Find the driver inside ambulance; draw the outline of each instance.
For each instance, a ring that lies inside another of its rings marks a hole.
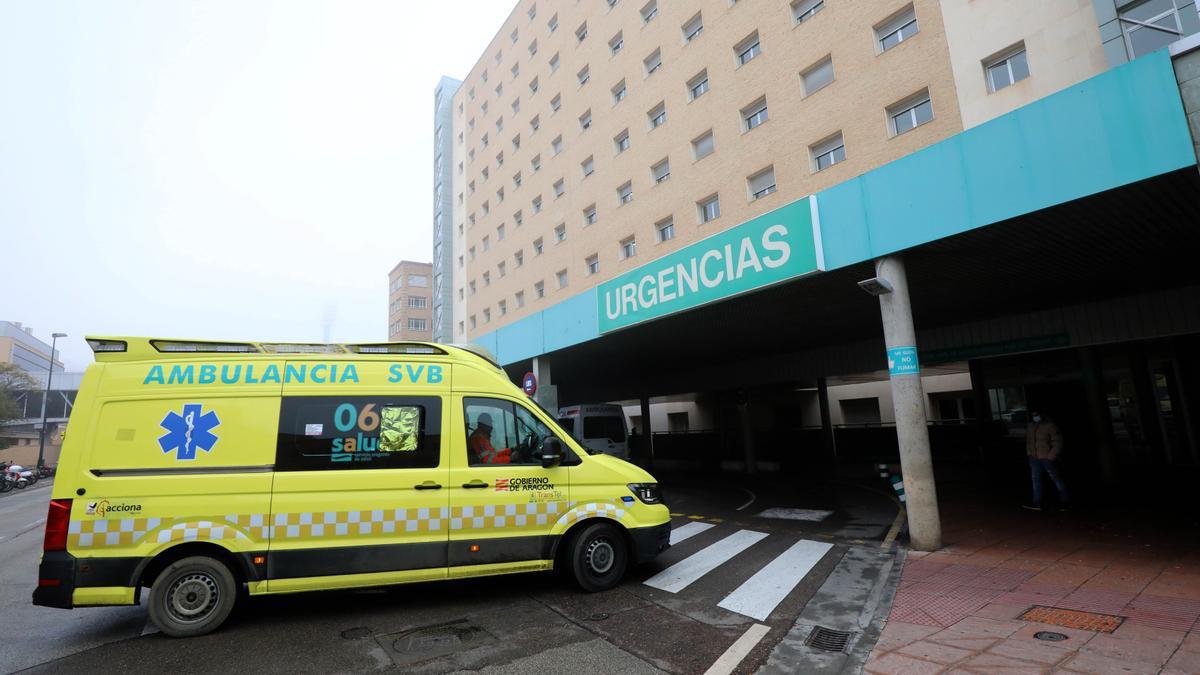
[[[490,464],[508,464],[512,462],[512,448],[495,449],[491,444],[492,426],[492,419],[489,413],[481,413],[477,418],[476,427],[468,439],[468,445],[473,456],[477,458],[477,463]]]

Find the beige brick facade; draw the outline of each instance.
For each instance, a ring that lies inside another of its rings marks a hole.
[[[390,341],[432,341],[432,264],[402,260],[389,274],[389,321],[388,335]]]
[[[947,41],[942,5],[951,6],[959,23],[973,21],[973,10],[965,0],[827,0],[821,10],[801,22],[788,1],[660,0],[653,20],[642,21],[649,0],[620,0],[610,9],[604,0],[521,0],[455,94],[454,211],[455,224],[454,338],[465,342],[582,292],[601,282],[711,234],[868,171],[964,130],[958,89],[972,72],[982,82],[981,60],[963,41]],[[974,124],[1091,73],[1100,40],[1081,27],[1083,12],[1071,10],[1072,34],[1096,43],[1051,85],[1017,88],[993,102],[970,99]],[[934,115],[930,121],[898,135],[888,115],[890,107],[927,91]],[[920,29],[889,49],[882,49],[877,28],[911,8]],[[846,160],[817,172],[811,146],[841,133]],[[828,57],[833,62],[834,82],[806,95],[802,74]],[[771,166],[778,191],[753,200],[747,179]],[[765,97],[769,120],[748,131],[742,110]],[[702,224],[697,202],[714,194],[720,198],[720,217]],[[715,151],[695,160],[692,141],[712,131]],[[737,52],[756,33],[762,53],[742,64]],[[693,100],[688,86],[700,72],[707,72],[710,90]],[[1005,23],[1006,32],[1034,31],[1035,19]],[[699,14],[704,29],[689,42],[683,29]],[[975,65],[952,67],[951,42]],[[656,223],[674,222],[674,238],[661,242]],[[670,179],[657,183],[652,168],[667,159]],[[653,129],[649,114],[665,106],[666,122]],[[630,148],[618,153],[614,139],[627,131]],[[633,200],[621,203],[618,190],[630,184]],[[627,95],[615,102],[614,90],[623,80]],[[624,243],[634,239],[637,253],[629,258]],[[586,23],[587,36],[580,42],[576,33]],[[657,54],[662,66],[647,73]],[[594,224],[585,215],[594,204]],[[588,270],[593,255],[599,270]]]

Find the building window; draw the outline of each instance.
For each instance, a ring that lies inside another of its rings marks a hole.
[[[545,293],[544,290],[544,282],[540,281],[534,284],[535,298],[539,299],[544,298]]]
[[[514,65],[510,70],[511,74],[514,79],[518,77],[520,72],[519,63]]]
[[[752,199],[756,200],[775,192],[777,188],[773,167],[770,167],[749,177],[747,180],[749,191]]]
[[[407,286],[414,287],[428,287],[428,277],[424,275],[409,275],[407,278]]]
[[[532,4],[527,12],[530,21],[534,20],[536,16],[537,10],[536,4],[533,5]]]
[[[801,73],[801,78],[803,94],[808,97],[833,82],[834,78],[834,71],[830,55],[826,57]]]
[[[811,18],[824,7],[824,0],[795,0],[791,5],[794,20],[797,24],[804,22]]]
[[[514,114],[519,113],[520,109],[520,99],[516,97],[513,101],[511,105],[512,111]]]
[[[535,115],[530,121],[531,132],[536,132],[540,127],[540,120],[539,116]]]
[[[687,84],[689,93],[689,100],[693,100],[706,93],[709,89],[709,81],[706,68],[689,80]]]
[[[533,242],[533,247],[534,255],[537,256],[541,255],[543,253],[544,247],[543,239],[540,237]]]
[[[503,96],[503,82],[501,82],[496,85],[495,92],[498,98]],[[498,119],[497,122],[498,125],[502,125],[502,119]]]
[[[744,65],[759,55],[762,51],[760,39],[757,30],[736,45],[734,49],[738,65]]]
[[[531,158],[531,167],[534,173],[540,170],[541,164],[540,155],[536,155]]]
[[[523,223],[523,215],[521,211],[517,211],[519,212],[514,213],[513,217],[515,226],[520,227]]]
[[[876,27],[875,31],[880,52],[886,51],[917,34],[919,29],[914,8],[910,5],[899,13]]]
[[[549,66],[551,74],[552,73],[556,72],[560,65],[560,61],[559,54],[555,53],[549,61]]]
[[[672,219],[669,218],[662,221],[660,221],[655,225],[659,241],[662,242],[670,240],[675,237],[675,227]]]
[[[409,318],[407,321],[408,330],[421,332],[428,331],[427,320],[423,318]]]
[[[588,29],[586,21],[580,25],[575,34],[578,44],[585,40],[588,34]]]
[[[713,132],[710,130],[692,141],[693,156],[695,160],[699,160],[713,153],[715,146]]]
[[[565,223],[562,223],[554,228],[554,235],[557,242],[564,242],[567,236],[567,232]]]
[[[587,207],[583,210],[584,221],[585,225],[595,224],[598,219],[596,206],[594,204]]]
[[[656,184],[666,182],[670,177],[670,166],[668,157],[663,159],[651,167],[652,176]]]
[[[560,289],[567,287],[568,283],[568,276],[567,271],[568,270],[564,269],[557,272],[556,277],[558,285]]]
[[[503,316],[507,314],[507,304],[505,300],[499,300],[497,306],[499,315]]]
[[[641,8],[640,13],[644,24],[653,20],[657,15],[658,9],[656,0],[651,0]]]
[[[542,208],[542,197],[539,195],[534,198],[531,203],[533,213],[537,214],[541,212]]]
[[[536,77],[531,80],[529,84],[529,88],[532,94],[536,94],[540,88],[539,79]]]
[[[582,130],[586,130],[591,127],[592,121],[592,115],[590,109],[579,118],[579,122]]]
[[[522,176],[520,172],[513,175],[512,181],[514,189],[519,188],[522,184]]]
[[[498,168],[502,166],[504,162],[504,154],[505,153],[501,152],[496,155],[496,162]]]
[[[619,205],[623,205],[629,203],[633,200],[633,192],[631,182],[628,182],[617,188],[617,192]]]
[[[498,204],[503,202],[505,195],[504,187],[503,189],[502,187],[497,190],[496,195],[497,202]]]
[[[712,221],[720,216],[720,204],[718,195],[714,195],[697,202],[701,223],[706,223]]]
[[[1133,59],[1157,50],[1184,36],[1180,13],[1173,0],[1148,0],[1119,11],[1119,22],[1128,54]],[[1195,23],[1195,6],[1186,6],[1185,12],[1190,12],[1191,23]]]
[[[408,296],[407,301],[408,307],[414,309],[425,309],[427,306],[427,298],[422,296]]]
[[[768,110],[765,97],[756,101],[740,111],[744,124],[745,131],[751,130],[759,126],[768,120]]]
[[[652,53],[643,60],[645,70],[647,77],[661,68],[662,65],[661,50],[656,48]]]
[[[458,332],[461,336],[465,331],[464,321],[459,321],[458,324]]]
[[[514,297],[516,306],[518,309],[523,307],[525,303],[524,291],[517,291]]]
[[[550,104],[551,108],[553,112],[557,112],[561,107],[561,95],[557,94],[551,99]]]
[[[630,140],[628,130],[622,130],[614,139],[614,144],[616,149],[616,153],[619,154],[629,149],[630,145]]]
[[[507,267],[505,261],[500,261],[497,266],[498,278],[502,278],[506,276]]]
[[[515,44],[519,39],[519,29],[514,28],[510,36],[511,42]]]
[[[553,188],[556,198],[561,197],[565,194],[565,185],[564,180],[560,178],[560,179],[553,184]]]
[[[476,282],[472,279],[468,284],[469,291],[472,296],[476,293]]]
[[[561,135],[553,139],[551,143],[552,152],[555,156],[561,153],[563,149],[563,143]]]
[[[617,54],[623,49],[623,34],[620,30],[609,42],[610,54],[615,56]]]
[[[589,67],[585,65],[577,74],[577,80],[579,85],[582,86],[587,83],[590,79],[590,72]]]
[[[590,156],[581,163],[581,167],[582,173],[585,178],[593,174],[594,172],[594,161],[592,156]]]
[[[665,108],[665,103],[660,103],[648,112],[647,116],[649,120],[650,129],[654,129],[664,124],[667,120],[667,116]]]
[[[1011,48],[999,56],[984,62],[984,66],[989,92],[995,92],[1027,78],[1029,74],[1026,52],[1023,43],[1015,47]]]
[[[555,14],[548,20],[547,25],[550,32],[553,33],[557,30],[559,24],[557,14]]]
[[[846,157],[842,133],[838,132],[835,136],[812,146],[810,150],[815,171],[821,171],[835,164],[845,160]]]
[[[476,327],[477,323],[475,315],[471,315],[469,318],[470,327],[473,331]]]
[[[625,99],[627,95],[627,90],[625,80],[623,79],[611,89],[614,105]]]
[[[514,267],[521,267],[523,264],[523,250],[517,250],[514,254]]]
[[[930,98],[928,92],[924,91],[919,94],[893,106],[888,109],[889,122],[892,135],[898,135],[906,132],[931,120],[933,116]]]
[[[489,271],[484,271],[482,275],[483,286],[486,287],[490,286],[491,275]]]
[[[496,228],[496,237],[497,241],[502,241],[505,237],[505,226],[502,224]]]
[[[490,308],[484,308],[482,312],[484,323],[489,323],[491,319],[491,312]]]
[[[703,30],[703,21],[701,13],[697,13],[694,17],[682,25],[682,31],[684,42],[687,43],[699,37]]]
[[[637,249],[635,237],[631,236],[621,241],[620,246],[621,255],[623,259],[627,259],[636,256]]]
[[[585,265],[588,275],[593,275],[599,273],[600,266],[599,265],[598,255],[594,254],[585,259]]]

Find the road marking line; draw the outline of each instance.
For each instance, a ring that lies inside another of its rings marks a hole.
[[[680,527],[671,530],[669,544],[674,545],[711,528],[715,526],[710,524],[699,522],[690,522]]]
[[[715,661],[705,673],[705,675],[729,675],[771,629],[767,626],[762,624],[754,624],[740,637]]]
[[[756,517],[761,518],[793,520],[815,522],[820,522],[833,515],[834,511],[830,510],[792,508],[783,508],[775,507],[761,511]]]
[[[906,519],[906,511],[905,507],[901,506],[895,520],[881,544],[881,548],[889,548],[898,535],[900,530]]]
[[[646,585],[673,593],[679,592],[698,579],[767,536],[767,533],[757,532],[749,530],[739,530],[660,572],[644,582]]]
[[[801,539],[761,569],[721,601],[717,606],[761,621],[765,620],[775,608],[800,582],[832,548],[832,544]]]
[[[740,506],[734,510],[740,511],[748,507],[756,501],[756,497],[755,493],[745,488],[739,488],[750,495],[750,499]]]

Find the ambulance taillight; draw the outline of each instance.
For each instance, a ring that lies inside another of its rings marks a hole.
[[[50,501],[47,515],[44,545],[44,551],[66,551],[69,523],[72,504],[72,499],[58,499]]]

